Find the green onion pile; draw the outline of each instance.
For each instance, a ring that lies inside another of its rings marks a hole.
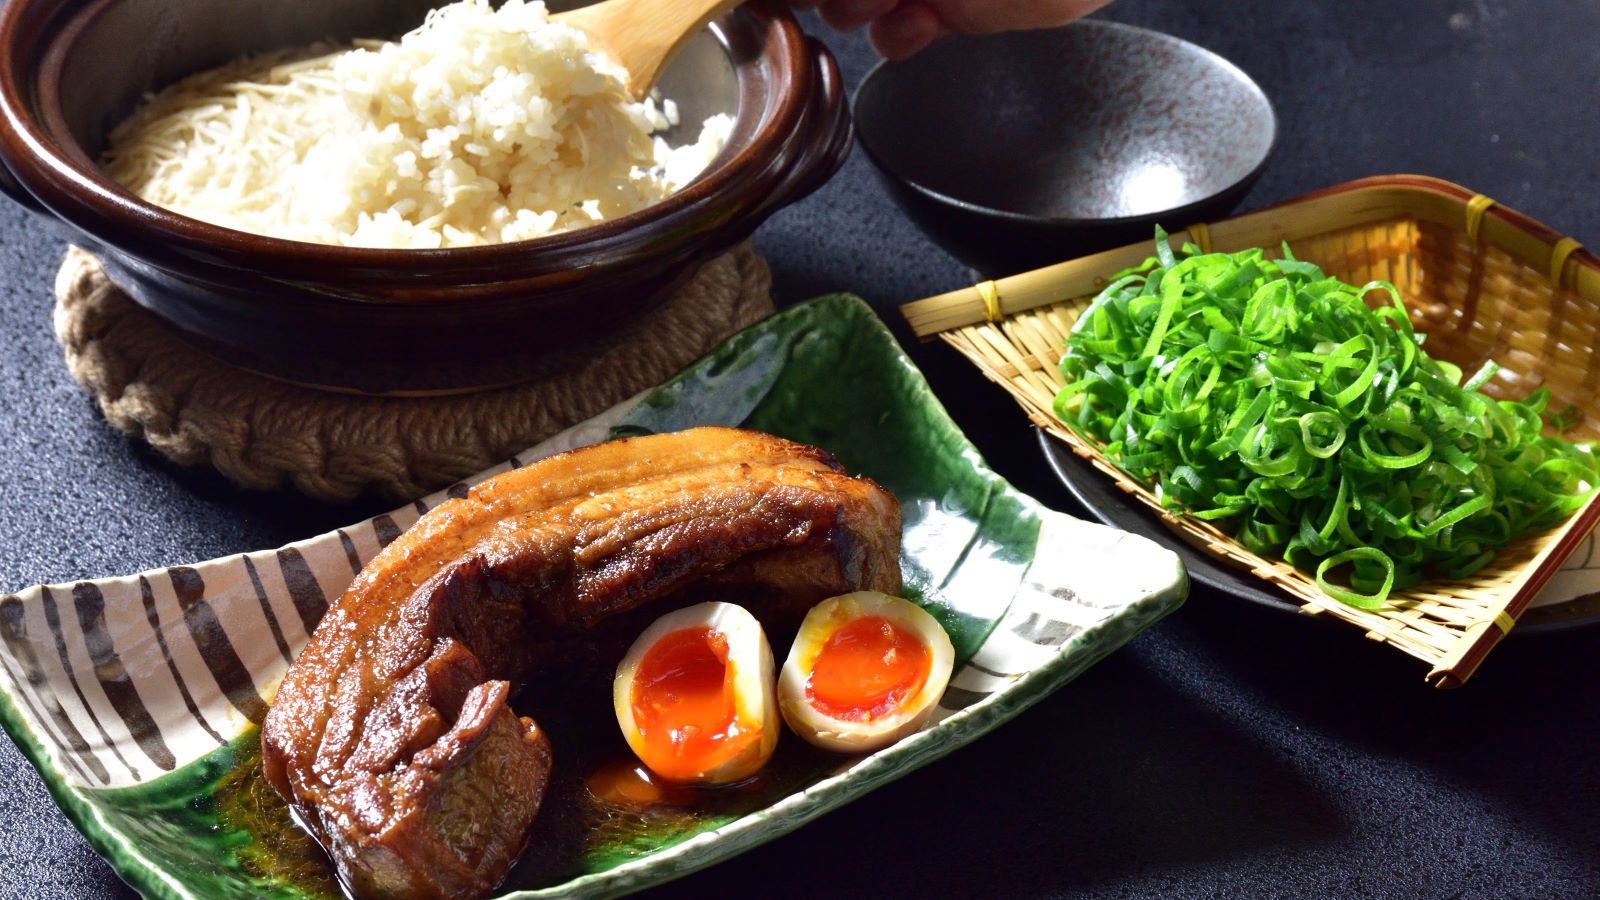
[[[1307,572],[1329,596],[1362,609],[1380,607],[1393,589],[1410,587],[1431,573],[1460,579],[1483,567],[1509,540],[1559,524],[1585,502],[1600,483],[1600,463],[1592,447],[1542,435],[1548,393],[1542,388],[1520,402],[1496,401],[1477,390],[1498,371],[1492,361],[1463,384],[1460,368],[1426,355],[1395,287],[1387,281],[1352,287],[1283,250],[1284,259],[1268,260],[1262,250],[1203,254],[1188,244],[1176,255],[1158,230],[1155,257],[1117,276],[1078,320],[1060,365],[1067,383],[1055,399],[1055,414],[1081,435],[1100,444],[1111,461],[1152,488],[1164,506],[1232,528],[1238,542],[1259,555],[1276,556]],[[1363,298],[1386,291],[1389,303],[1370,308]]]

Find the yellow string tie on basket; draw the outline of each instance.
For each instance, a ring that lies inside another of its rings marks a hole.
[[[1488,623],[1494,625],[1501,631],[1502,635],[1508,635],[1515,624],[1515,619],[1504,610],[1499,610],[1492,619],[1474,621],[1472,625]]]
[[[997,323],[1001,321],[1002,315],[999,291],[996,282],[991,279],[974,285],[985,307],[985,318],[990,323]]]
[[[1579,242],[1570,237],[1563,237],[1553,246],[1549,273],[1552,286],[1558,290],[1562,288],[1564,271],[1568,260],[1574,252],[1583,247]]]
[[[1193,241],[1203,254],[1208,254],[1212,252],[1211,239],[1208,226],[1202,222],[1197,222],[1188,226],[1188,232]]]
[[[1479,231],[1485,212],[1497,202],[1483,194],[1476,194],[1466,204],[1466,212],[1465,227],[1469,239],[1475,242],[1478,240]]]

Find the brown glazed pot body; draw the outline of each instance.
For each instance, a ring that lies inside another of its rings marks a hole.
[[[0,189],[65,226],[66,237],[98,253],[113,281],[143,305],[180,327],[191,340],[231,363],[303,383],[370,392],[444,392],[524,380],[560,367],[601,340],[630,329],[702,263],[746,237],[775,210],[813,191],[837,170],[850,150],[852,129],[836,62],[778,3],[756,0],[715,23],[715,47],[663,82],[691,108],[697,78],[711,79],[736,114],[729,144],[697,181],[647,210],[572,232],[525,242],[438,250],[382,250],[328,246],[264,237],[215,226],[147,204],[110,181],[95,163],[110,129],[131,111],[144,93],[244,54],[321,40],[398,34],[419,23],[434,1],[416,0],[9,0],[0,13]]]

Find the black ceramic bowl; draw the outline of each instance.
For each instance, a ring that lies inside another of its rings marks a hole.
[[[854,94],[854,111],[859,139],[894,197],[933,240],[964,262],[991,276],[1018,272],[1150,238],[1157,223],[1171,230],[1224,215],[1236,206],[1259,176],[1277,139],[1277,120],[1270,102],[1248,75],[1212,52],[1169,35],[1114,23],[1086,20],[1053,30],[946,39],[906,62],[879,64]]]
[[[759,0],[734,10],[689,44],[662,75],[662,91],[678,101],[690,137],[707,115],[726,111],[736,117],[729,143],[698,179],[655,206],[586,228],[523,242],[437,250],[395,250],[328,246],[265,237],[215,226],[145,203],[111,181],[96,163],[110,128],[131,112],[144,93],[247,53],[329,39],[397,35],[419,24],[437,0],[10,0],[0,7],[0,189],[64,226],[66,237],[97,252],[112,279],[143,305],[177,325],[198,345],[231,362],[293,381],[372,392],[442,391],[514,382],[566,365],[640,322],[698,265],[740,241],[771,213],[816,188],[838,168],[851,146],[851,130],[836,63],[777,0]]]

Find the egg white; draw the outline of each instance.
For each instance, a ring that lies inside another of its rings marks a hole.
[[[877,592],[862,591],[827,599],[808,612],[781,671],[778,687],[778,704],[790,729],[812,744],[825,749],[849,753],[867,753],[888,745],[917,730],[933,711],[947,685],[953,669],[954,653],[950,638],[932,615],[909,601]],[[879,615],[919,638],[929,652],[929,672],[923,687],[891,713],[868,723],[839,719],[818,710],[806,697],[807,681],[822,647],[837,629],[857,619]]]
[[[638,668],[647,652],[667,635],[688,628],[708,628],[724,636],[728,650],[728,665],[733,674],[735,714],[742,728],[758,731],[760,736],[737,755],[695,776],[688,783],[713,785],[738,782],[756,773],[773,754],[781,728],[774,690],[775,667],[773,654],[761,625],[747,610],[729,603],[709,602],[685,608],[660,617],[637,638],[619,665],[613,683],[614,708],[620,728],[631,749],[643,762],[650,748],[637,727],[633,712],[633,689]]]

